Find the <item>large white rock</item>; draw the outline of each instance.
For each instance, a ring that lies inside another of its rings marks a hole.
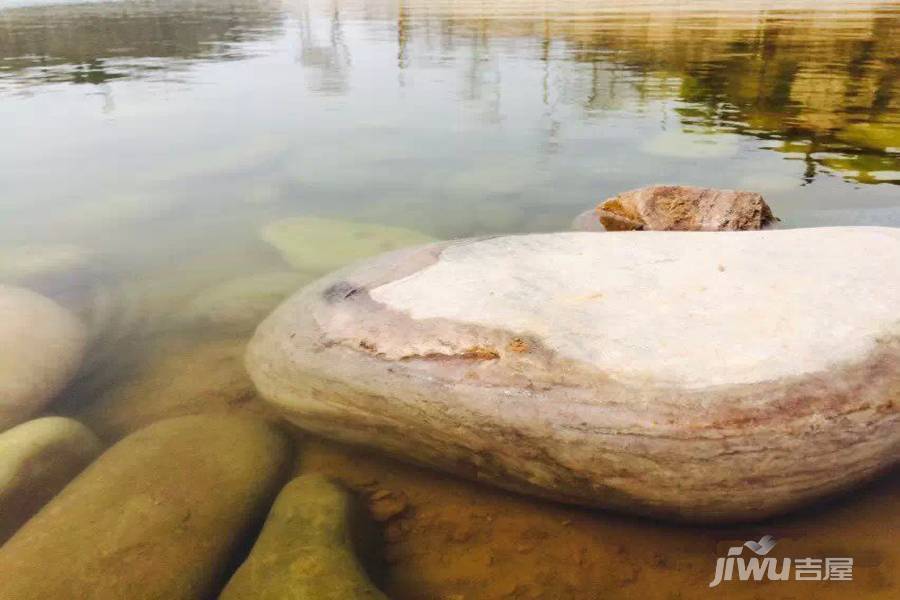
[[[48,298],[23,288],[0,285],[0,431],[25,420],[38,411],[65,385],[81,363],[86,343],[86,330],[74,315]]]
[[[557,233],[456,241],[397,251],[334,274],[306,288],[279,307],[258,329],[246,355],[249,371],[261,393],[301,427],[338,440],[371,446],[408,459],[509,488],[560,500],[673,518],[710,521],[756,519],[780,512],[869,478],[897,461],[900,439],[900,230],[887,228],[830,228],[749,232]]]
[[[292,457],[289,441],[278,430],[259,420],[220,415],[198,415],[162,420],[128,436],[103,453],[0,547],[0,600],[88,599],[93,600],[194,600],[215,598],[234,559],[246,548],[288,472]]]

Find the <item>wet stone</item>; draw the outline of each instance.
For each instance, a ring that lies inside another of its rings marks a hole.
[[[369,509],[373,519],[379,522],[383,522],[388,521],[398,516],[408,509],[408,499],[405,493],[386,490],[378,490],[369,497]]]
[[[190,336],[161,335],[143,341],[141,345],[131,348],[133,354],[124,351],[106,366],[73,390],[62,408],[68,414],[86,423],[104,439],[116,440],[136,430],[163,419],[188,415],[218,413],[250,415],[264,417],[272,412],[259,398],[243,364],[245,340],[241,338],[194,338]]]
[[[592,212],[584,212],[573,221],[573,229],[584,231],[626,231],[630,230],[693,231],[758,230],[774,224],[777,220],[761,195],[753,192],[669,185],[655,185],[625,192],[604,201]]]
[[[203,415],[166,420],[136,432],[106,451],[0,548],[0,597],[4,600],[45,600],[51,598],[90,598],[96,600],[146,599],[191,600],[209,597],[219,589],[236,552],[247,543],[287,474],[292,455],[287,439],[262,421],[236,417]]]
[[[361,259],[399,248],[430,242],[434,239],[419,232],[400,227],[316,217],[296,217],[270,223],[261,230],[261,237],[277,249],[288,264],[304,272],[323,274]]]
[[[0,545],[99,454],[102,448],[100,440],[83,425],[74,420],[61,417],[44,417],[22,423],[0,434]]]
[[[219,598],[223,600],[281,600],[287,598],[298,600],[386,600],[386,596],[379,591],[371,581],[357,558],[357,551],[366,545],[364,538],[368,533],[361,508],[349,491],[320,475],[311,474],[298,477],[285,486],[274,503],[261,533],[249,556],[231,579]]]
[[[70,380],[83,360],[87,337],[85,328],[75,315],[48,298],[24,288],[0,285],[0,431],[26,420],[50,402]]]

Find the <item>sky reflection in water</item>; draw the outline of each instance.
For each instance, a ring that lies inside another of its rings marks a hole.
[[[168,230],[187,217],[263,205],[267,214],[315,213],[411,225],[441,236],[561,228],[575,214],[608,194],[648,183],[669,181],[762,191],[788,224],[897,222],[900,171],[900,97],[898,69],[900,3],[702,2],[698,10],[679,9],[676,3],[425,2],[233,0],[18,5],[0,12],[0,118],[3,126],[4,234],[14,237],[92,236],[109,225],[155,224]]]

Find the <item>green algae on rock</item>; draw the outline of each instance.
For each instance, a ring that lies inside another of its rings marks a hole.
[[[88,428],[74,420],[61,417],[44,417],[20,424],[0,434],[0,545],[99,454],[102,448],[100,441]]]
[[[292,458],[289,442],[281,433],[262,421],[237,417],[204,415],[170,419],[150,426],[119,442],[96,460],[0,548],[0,600],[39,600],[86,597],[95,600],[147,599],[192,600],[211,597],[221,588],[227,569],[254,530],[284,480]]]
[[[261,533],[248,558],[236,572],[220,596],[219,600],[348,600],[388,600],[369,579],[354,552],[365,532],[362,510],[350,492],[321,475],[311,474],[298,477],[285,486],[274,503]]]
[[[86,330],[76,316],[50,299],[24,288],[0,285],[0,431],[26,420],[49,402],[65,385],[74,374],[82,362],[87,339]]]
[[[406,228],[317,217],[299,217],[281,220],[269,224],[262,229],[261,237],[280,251],[285,260],[297,269],[316,274],[323,274],[364,258],[399,248],[436,241],[427,235]]]

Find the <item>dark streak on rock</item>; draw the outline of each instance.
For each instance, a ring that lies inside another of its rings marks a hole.
[[[354,285],[346,281],[339,281],[325,289],[322,293],[322,297],[329,305],[349,299],[364,291],[364,287]]]

